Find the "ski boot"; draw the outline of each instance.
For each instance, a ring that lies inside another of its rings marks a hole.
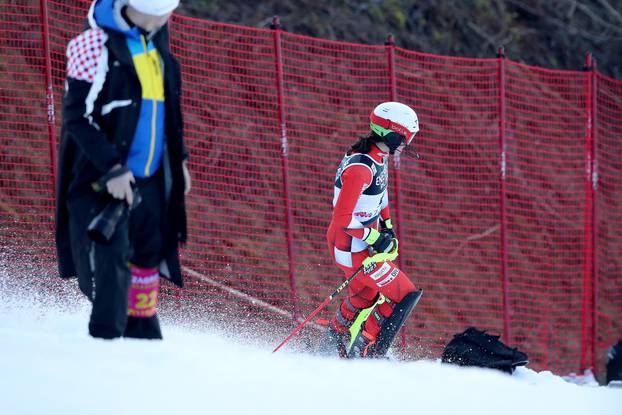
[[[330,321],[328,325],[327,329],[318,346],[317,354],[324,357],[338,357],[343,358],[347,357],[346,345],[348,344],[349,338],[349,331],[342,332],[337,330]]]
[[[405,296],[401,302],[394,305],[391,315],[385,318],[378,310],[379,305],[376,305],[366,322],[370,319],[375,319],[375,323],[381,327],[377,337],[365,330],[364,326],[355,338],[348,353],[348,358],[384,358],[395,337],[418,302],[421,297],[423,290],[418,290]]]
[[[359,332],[352,343],[347,356],[349,358],[364,358],[369,356],[372,357],[373,355],[373,348],[376,343],[376,339],[374,336],[363,329],[359,331]]]
[[[337,310],[329,323],[326,331],[323,337],[320,341],[317,353],[321,356],[347,358],[347,350],[351,337],[350,330],[362,310],[352,305],[349,299],[345,299]]]

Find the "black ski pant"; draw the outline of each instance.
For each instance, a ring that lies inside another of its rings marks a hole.
[[[140,204],[119,222],[109,243],[99,243],[89,240],[85,233],[91,218],[103,207],[98,203],[89,216],[77,212],[74,216],[70,202],[70,229],[72,240],[73,257],[76,264],[80,288],[93,304],[89,325],[89,333],[94,337],[110,339],[122,336],[144,338],[162,338],[157,315],[149,318],[127,317],[128,293],[131,282],[129,263],[145,268],[158,268],[162,258],[162,235],[164,206],[164,190],[162,173],[158,173],[147,179],[136,179],[136,185],[142,197]],[[79,209],[81,204],[76,204],[73,209]]]

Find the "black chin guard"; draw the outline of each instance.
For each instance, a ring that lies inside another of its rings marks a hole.
[[[398,133],[394,132],[391,132],[382,137],[382,141],[388,146],[390,154],[394,154],[398,147],[404,142],[405,138],[404,136]]]

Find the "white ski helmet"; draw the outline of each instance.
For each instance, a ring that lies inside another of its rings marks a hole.
[[[163,16],[170,12],[171,12],[179,6],[180,0],[129,0],[128,3],[129,5],[138,11],[145,14],[155,16]]]
[[[410,144],[416,134],[419,130],[418,117],[414,110],[404,104],[397,102],[384,102],[375,107],[370,114],[370,126],[372,131],[382,138],[384,143],[389,147],[391,154],[403,143]]]

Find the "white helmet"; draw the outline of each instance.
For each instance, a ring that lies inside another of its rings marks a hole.
[[[145,14],[155,16],[163,16],[177,8],[181,0],[129,0],[129,5],[138,11]]]
[[[383,138],[383,142],[387,145],[392,153],[403,143],[410,144],[416,134],[419,130],[418,117],[414,110],[404,104],[397,102],[384,102],[375,107],[370,114],[370,124],[371,130],[379,136]]]

